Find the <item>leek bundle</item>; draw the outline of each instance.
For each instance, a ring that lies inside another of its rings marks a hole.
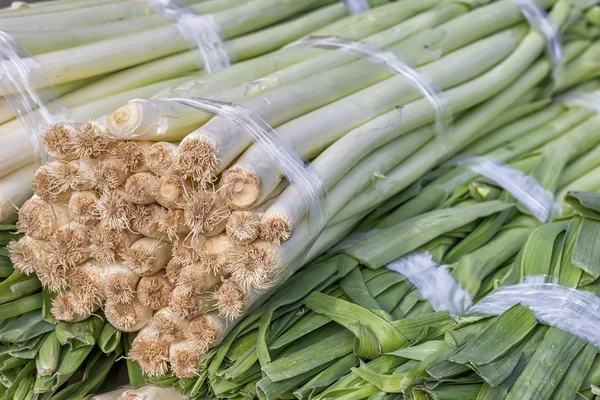
[[[300,155],[313,160],[310,169],[318,176],[329,195],[321,200],[329,224],[306,255],[304,249],[313,239],[305,198],[288,185],[262,148],[252,144],[238,125],[220,116],[213,117],[160,98],[131,102],[106,118],[81,125],[60,124],[49,128],[45,145],[58,160],[40,167],[33,180],[36,195],[20,209],[18,226],[27,236],[12,246],[20,272],[37,274],[45,288],[58,294],[52,304],[51,315],[63,322],[83,321],[102,307],[109,323],[123,332],[138,332],[128,353],[149,376],[166,376],[171,370],[177,378],[195,377],[210,349],[219,343],[240,318],[266,299],[267,293],[293,273],[303,260],[314,258],[347,233],[372,208],[407,187],[433,168],[490,133],[484,128],[509,109],[541,99],[552,67],[544,55],[544,38],[526,25],[515,3],[506,0],[471,9],[463,4],[424,5],[405,0],[404,21],[367,39],[401,55],[442,87],[454,112],[460,115],[442,147],[433,127],[434,114],[429,105],[404,79],[372,67],[368,62],[337,54],[318,55],[283,68],[249,85],[242,85],[210,94],[225,100],[249,97],[240,103],[276,127]],[[575,17],[570,1],[557,1],[551,11],[551,18],[567,32],[565,77],[559,90],[595,76],[585,68],[596,57],[598,45],[587,37],[576,34],[589,23]],[[452,221],[460,226],[513,208],[511,203],[495,199]],[[189,87],[176,96],[192,98],[204,89]],[[352,247],[347,252],[366,266],[374,266]],[[387,178],[370,188],[374,171]],[[336,68],[314,74],[327,60]],[[595,135],[581,142],[595,144]]]
[[[254,385],[253,396],[269,399],[283,397],[291,393],[298,398],[315,397],[362,360],[376,358],[416,340],[430,322],[431,339],[442,335],[455,323],[449,323],[448,313],[434,312],[440,306],[431,290],[447,294],[445,307],[464,306],[465,296],[475,301],[485,296],[510,269],[519,251],[540,224],[506,192],[465,167],[444,167],[431,172],[367,216],[338,248],[304,267],[278,290],[269,301],[248,317],[224,339],[223,343],[205,357],[208,368],[195,383],[209,386],[216,397],[243,395]],[[593,127],[599,120],[597,115],[588,110],[557,103],[540,107],[540,101],[511,108],[486,129],[493,131],[466,150],[466,154],[501,158],[514,168],[534,176],[548,191],[561,193],[578,186],[585,190],[600,190],[597,158],[593,157],[600,143]],[[429,293],[420,292],[403,276],[393,271],[394,259],[403,256],[426,276],[427,270],[440,265],[446,282],[430,282]],[[385,322],[390,320],[406,339],[402,341]],[[370,396],[375,389],[368,384],[369,389],[356,394]],[[351,332],[331,325],[333,319]],[[541,247],[538,254],[556,254]],[[562,214],[571,215],[572,207],[566,206]],[[536,269],[540,262],[527,260]],[[563,157],[558,157],[557,148],[563,149]],[[548,275],[547,271],[538,270],[540,275]],[[321,292],[307,297],[311,291]],[[386,344],[391,336],[393,344]],[[189,384],[183,390],[192,390]],[[361,314],[359,306],[366,308]]]
[[[390,27],[394,24],[395,18],[413,14],[432,5],[433,1],[405,10],[395,4],[373,9],[363,16],[349,16],[345,6],[330,1],[317,3],[293,18],[242,37],[236,58],[237,64],[213,76],[201,77],[197,61],[201,54],[198,50],[182,52],[116,71],[73,83],[58,85],[53,96],[60,95],[60,103],[70,108],[70,115],[73,121],[82,124],[109,113],[131,98],[148,98],[187,90],[191,87],[206,94],[250,81],[306,58],[319,51],[308,49],[249,60],[253,57],[267,53],[308,34],[337,35],[359,39]],[[0,102],[0,140],[3,160],[0,164],[0,185],[4,186],[0,221],[14,222],[14,206],[20,207],[31,194],[31,189],[28,183],[39,161],[41,149],[31,139],[30,133],[18,122],[4,97]],[[59,132],[54,145],[47,148],[50,155],[55,156],[67,139]],[[26,118],[48,122],[39,114],[34,112]],[[45,106],[51,111],[60,105],[54,101]],[[94,140],[79,137],[77,143],[81,145]],[[113,32],[104,25],[97,25],[99,30]],[[89,150],[83,150],[86,157],[90,156]],[[200,4],[220,3],[211,1]],[[129,24],[132,20],[119,22]],[[27,43],[23,43],[28,48],[32,47]],[[35,76],[31,79],[35,81],[39,78]],[[105,65],[107,61],[99,63]]]

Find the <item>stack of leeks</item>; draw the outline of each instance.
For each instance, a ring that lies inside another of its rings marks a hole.
[[[239,125],[221,116],[214,117],[163,99],[134,100],[104,119],[77,126],[61,124],[49,128],[45,144],[57,161],[41,166],[34,179],[35,197],[25,203],[19,214],[19,226],[27,235],[12,246],[16,269],[28,273],[36,272],[45,288],[60,292],[52,304],[52,314],[61,321],[82,321],[102,306],[108,322],[124,332],[140,331],[132,344],[130,354],[148,375],[165,375],[169,368],[179,377],[195,377],[203,357],[243,315],[256,306],[301,264],[307,244],[313,240],[304,194],[287,185],[266,152],[249,139]],[[318,55],[269,74],[252,83],[210,93],[217,99],[238,101],[269,122],[302,156],[313,160],[310,169],[322,182],[329,195],[322,198],[328,226],[305,258],[311,259],[342,237],[365,213],[419,179],[437,165],[489,134],[488,130],[508,108],[514,107],[513,120],[548,89],[552,66],[544,54],[545,39],[527,25],[514,2],[505,0],[475,7],[477,2],[416,6],[424,2],[404,0],[404,21],[365,40],[399,54],[443,88],[453,112],[459,117],[445,138],[435,137],[433,108],[403,78],[338,53]],[[569,1],[545,2],[555,23],[565,31],[565,73],[558,90],[595,76],[598,45],[594,40],[594,21]],[[482,206],[470,206],[467,222],[511,208],[508,203],[498,200]],[[191,87],[177,93],[178,97],[195,97],[203,90]],[[581,111],[583,120],[593,112]]]
[[[507,274],[513,270],[523,275],[547,275],[574,279],[558,283],[569,287],[590,286],[599,276],[599,264],[589,260],[593,257],[581,249],[573,264],[566,263],[561,269],[545,266],[562,260],[557,251],[542,246],[536,239],[550,230],[565,246],[563,260],[568,260],[573,248],[583,249],[585,241],[596,242],[598,223],[589,218],[582,225],[580,217],[575,217],[569,233],[562,233],[568,226],[560,219],[535,231],[540,222],[523,212],[508,193],[464,167],[443,167],[431,172],[370,214],[340,246],[344,253],[335,255],[335,249],[306,266],[280,288],[269,301],[247,318],[224,339],[223,344],[205,358],[208,367],[196,382],[180,381],[185,393],[208,384],[216,397],[253,394],[265,399],[284,398],[291,393],[298,398],[313,398],[360,362],[417,342],[437,338],[456,324],[448,322],[448,313],[434,313],[434,305],[409,283],[405,277],[384,267],[400,257],[412,258],[414,266],[425,269],[440,263],[448,271],[447,280],[454,280],[475,300],[482,298],[501,280],[506,284],[518,283],[520,277]],[[561,196],[571,189],[600,190],[598,116],[589,110],[553,103],[533,112],[540,102],[510,108],[490,126],[491,133],[465,150],[463,154],[478,155],[499,159],[534,177],[548,190]],[[585,206],[593,209],[596,205],[585,196],[571,195],[562,215],[572,215],[573,207],[585,216]],[[330,395],[336,397],[361,389],[356,398],[368,397],[378,391],[379,385],[349,385],[353,388]],[[450,294],[448,307],[463,303],[464,297],[457,291]],[[460,391],[452,397],[432,394],[430,398],[472,398]],[[452,286],[450,282],[440,282],[442,286],[429,288],[441,292]],[[411,350],[407,349],[397,354],[408,359]],[[473,397],[477,396],[482,385],[479,381]],[[331,323],[332,320],[346,327],[349,331]],[[529,114],[514,120],[522,111]],[[320,292],[305,299],[312,290]],[[525,255],[516,257],[522,247]],[[517,398],[547,398],[534,396]]]
[[[207,83],[201,78],[190,80],[202,74],[200,50],[191,50],[175,26],[161,16],[151,14],[142,2],[110,2],[98,1],[48,4],[42,7],[0,11],[0,29],[10,33],[20,45],[35,56],[36,67],[30,70],[30,85],[39,88],[40,100],[48,102],[45,107],[59,119],[64,116],[80,124],[109,113],[131,98],[148,98],[163,90],[171,89],[185,82],[193,86],[205,86],[209,90],[248,81],[271,71],[274,65],[285,66],[307,56],[301,52],[278,59],[265,59],[260,62],[247,64],[242,61],[276,50],[301,37],[312,33],[353,37],[357,39],[390,26],[395,14],[392,10],[388,16],[374,10],[367,15],[349,17],[345,5],[333,0],[314,0],[290,3],[282,0],[211,0],[194,3],[193,10],[211,16],[224,27],[224,34],[230,40],[226,45],[233,62],[242,62],[243,66],[233,69],[225,81]],[[9,93],[10,85],[4,84],[2,90],[5,97],[0,98],[0,147],[2,152],[0,165],[1,221],[14,220],[14,206],[20,207],[32,193],[28,184],[40,158],[37,145],[15,117],[8,96],[19,98],[20,94]],[[14,61],[4,52],[6,58],[2,63],[11,79],[19,80],[21,71],[15,71]],[[23,118],[44,124],[48,122],[41,113],[34,112]],[[69,116],[58,112],[61,104],[70,108]],[[245,16],[239,24],[235,24],[241,14]],[[60,104],[52,100],[61,95]],[[373,1],[374,6],[388,1]],[[55,90],[44,88],[55,84]],[[33,60],[24,58],[26,64]],[[366,16],[374,19],[363,21]]]

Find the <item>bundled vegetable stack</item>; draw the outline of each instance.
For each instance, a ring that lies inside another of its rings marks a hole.
[[[434,310],[449,310],[454,316],[465,313],[473,302],[485,297],[500,280],[506,285],[518,283],[520,277],[509,274],[559,276],[557,268],[545,268],[544,264],[561,260],[559,253],[541,245],[536,238],[552,230],[565,246],[563,260],[571,258],[573,245],[583,253],[574,258],[577,268],[567,263],[559,272],[578,280],[588,290],[596,290],[589,284],[597,279],[598,264],[583,258],[586,241],[596,241],[595,222],[588,217],[585,231],[580,217],[574,217],[566,237],[557,227],[567,228],[566,222],[547,224],[535,231],[539,223],[522,204],[518,206],[511,194],[467,167],[443,167],[429,173],[365,218],[350,236],[332,251],[306,266],[280,288],[267,303],[249,316],[225,338],[223,344],[205,358],[208,367],[194,383],[181,382],[185,394],[207,383],[215,397],[256,395],[266,399],[284,397],[292,393],[298,398],[315,397],[362,360],[374,359],[385,353],[397,350],[399,356],[410,359],[411,349],[398,350],[419,341],[436,339],[457,324],[449,321],[448,315]],[[550,193],[563,194],[572,189],[600,190],[597,125],[600,118],[591,110],[554,103],[532,112],[533,104],[512,108],[498,118],[503,124],[464,151],[463,155],[480,156],[509,163],[511,170],[494,163],[485,173],[492,175],[502,168],[511,173],[508,177],[524,189],[539,193],[539,183]],[[584,217],[587,211],[575,199],[591,209],[596,206],[586,195],[572,194],[562,215],[571,215],[574,205]],[[358,398],[367,397],[382,388],[376,384],[353,387]],[[527,207],[544,206],[542,198],[527,202]],[[334,386],[332,397],[352,392]],[[555,211],[552,202],[545,205],[545,212]],[[460,392],[447,398],[470,398]],[[528,114],[507,123],[522,111]],[[571,287],[577,284],[560,281],[561,285]],[[522,247],[525,255],[516,256]]]
[[[5,79],[0,89],[4,97],[0,97],[0,146],[2,153],[0,167],[0,221],[15,222],[14,206],[20,207],[31,194],[30,181],[42,155],[36,140],[31,140],[34,134],[41,136],[37,130],[54,122],[65,120],[83,123],[111,112],[131,98],[149,98],[164,90],[168,92],[184,83],[193,87],[203,86],[206,93],[257,78],[271,71],[274,65],[284,66],[306,57],[307,51],[246,64],[245,60],[271,52],[303,36],[313,33],[324,35],[341,35],[357,39],[389,27],[398,12],[387,8],[387,15],[374,9],[367,14],[373,21],[361,21],[362,16],[350,16],[345,5],[333,0],[313,0],[293,3],[280,0],[213,0],[198,2],[183,13],[197,20],[197,27],[187,27],[193,33],[211,21],[220,27],[228,41],[224,45],[224,60],[245,64],[208,83],[200,76],[205,73],[203,57],[199,49],[191,49],[176,25],[160,15],[155,15],[141,2],[51,2],[43,6],[0,11],[0,28],[10,34],[2,36],[2,63]],[[373,1],[373,7],[388,1]],[[432,2],[424,2],[423,8],[430,7]]]
[[[373,10],[389,25],[375,30],[367,20],[358,19],[347,32],[368,43],[393,52],[437,84],[456,119],[451,130],[438,129],[443,116],[404,77],[342,53],[296,47],[237,65],[207,76],[201,87],[194,81],[149,100],[134,99],[110,115],[82,124],[62,123],[51,126],[45,136],[45,148],[56,160],[39,167],[33,179],[34,196],[20,208],[18,226],[26,235],[10,245],[15,269],[24,274],[36,274],[47,292],[55,293],[49,314],[70,326],[93,323],[95,314],[105,315],[110,327],[125,333],[124,349],[146,375],[127,362],[138,386],[149,376],[154,384],[174,385],[187,395],[284,397],[299,389],[301,398],[323,390],[362,358],[371,359],[413,342],[434,339],[456,325],[443,313],[431,313],[437,303],[425,300],[402,279],[356,267],[378,268],[423,246],[440,262],[451,263],[451,274],[467,293],[458,305],[489,292],[491,275],[508,265],[537,223],[522,213],[509,193],[503,192],[465,167],[430,171],[457,154],[488,155],[529,173],[553,193],[599,166],[594,152],[581,156],[599,141],[597,116],[583,108],[548,103],[547,95],[598,77],[597,8],[579,9],[567,0],[541,2],[564,33],[564,70],[559,81],[552,81],[552,64],[544,54],[546,39],[526,23],[514,1],[442,3],[406,0]],[[300,156],[313,161],[305,172],[321,185],[303,188],[296,182],[289,184],[277,149],[254,144],[241,124],[226,114],[212,115],[181,103],[205,96],[236,102],[271,125]],[[343,238],[369,213],[356,232],[367,236],[341,254],[318,259],[284,283],[299,268]],[[503,258],[493,253],[493,261],[482,271],[475,270],[486,245],[506,249]],[[305,304],[319,314],[297,312],[311,290],[323,291],[334,300],[314,295]],[[335,311],[342,300],[361,317]],[[344,23],[325,29],[344,34]],[[431,323],[438,336],[421,332]],[[269,302],[251,314],[282,283]]]
[[[525,24],[516,5],[510,1],[495,2],[472,10],[464,4],[443,4],[423,10],[409,0],[402,3],[405,21],[366,40],[396,52],[443,88],[452,111],[460,117],[444,137],[435,135],[433,109],[404,78],[337,52],[303,60],[252,83],[242,104],[276,128],[301,156],[313,159],[310,170],[321,182],[322,207],[328,213],[324,221],[329,225],[306,256],[304,249],[315,238],[305,196],[296,185],[288,186],[266,150],[252,143],[240,125],[222,115],[214,117],[167,99],[133,100],[108,117],[81,125],[56,124],[46,133],[46,149],[58,160],[38,168],[33,183],[36,196],[26,202],[19,212],[19,226],[27,235],[12,246],[15,267],[25,273],[35,272],[48,290],[59,293],[52,303],[52,315],[60,321],[83,321],[102,306],[108,321],[120,331],[139,332],[129,353],[148,375],[165,375],[170,367],[178,377],[196,376],[203,355],[223,338],[233,322],[266,298],[265,292],[290,276],[304,259],[314,257],[340,238],[369,210],[487,133],[486,126],[513,105],[520,109],[547,88],[551,65],[544,55],[545,38]],[[576,20],[570,1],[558,1],[551,11],[552,19],[566,30],[574,28],[565,45],[567,63],[561,89],[594,76],[589,60],[595,60],[599,46],[588,37],[586,20]],[[497,200],[482,213],[474,206],[472,219],[510,207]],[[192,98],[203,91],[190,88],[177,96]],[[386,178],[372,188],[373,171]],[[246,91],[247,84],[228,89],[233,94]],[[319,74],[325,60],[333,67]]]

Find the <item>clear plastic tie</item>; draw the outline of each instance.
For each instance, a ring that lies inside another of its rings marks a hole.
[[[411,252],[387,264],[386,269],[399,273],[407,278],[415,287],[420,293],[422,298],[430,302],[435,311],[448,311],[454,315],[462,315],[472,306],[473,302],[470,295],[456,280],[445,266],[440,264],[435,261],[430,253],[424,250],[420,249]]]
[[[557,98],[558,101],[568,105],[577,106],[581,106],[590,110],[596,113],[600,114],[600,91],[584,91],[575,89],[566,93],[562,95]]]
[[[459,165],[466,166],[474,172],[491,180],[503,189],[507,191],[527,208],[535,218],[544,223],[552,219],[560,210],[560,204],[556,202],[552,193],[544,187],[534,178],[497,160],[491,158],[475,156],[462,157],[449,163],[449,165]]]
[[[199,14],[181,0],[144,0],[146,5],[154,12],[175,23],[184,38],[192,48],[198,48],[203,58],[199,61],[199,65],[203,65],[209,73],[217,71],[230,66],[230,59],[218,25],[211,16]]]
[[[518,303],[531,308],[539,322],[562,329],[600,346],[600,298],[591,292],[569,288],[553,283],[546,282],[543,276],[528,277],[516,285],[502,287],[490,293],[470,309],[468,313],[482,313],[494,315],[499,315]]]
[[[447,144],[447,133],[452,121],[452,115],[449,101],[442,91],[432,80],[401,60],[392,52],[383,50],[369,44],[362,42],[335,36],[311,36],[285,46],[285,48],[301,47],[310,47],[333,50],[339,50],[359,58],[367,60],[386,69],[395,74],[403,77],[431,103],[435,113],[435,127],[437,136],[444,149]]]
[[[48,156],[43,147],[43,134],[49,126],[58,122],[71,121],[67,109],[57,100],[59,96],[54,91],[51,85],[44,75],[41,67],[33,57],[21,46],[15,40],[10,34],[0,31],[0,91],[4,96],[15,115],[29,135],[36,150],[37,158],[42,164],[48,162]],[[44,88],[37,91],[38,87]]]
[[[305,197],[307,201],[310,219],[309,228],[314,237],[326,224],[326,214],[322,208],[320,199],[323,192],[321,180],[307,168],[307,164],[291,146],[265,121],[251,110],[237,104],[202,98],[167,98],[163,100],[174,101],[213,114],[219,115],[233,121],[241,126],[251,137],[253,141],[269,154],[281,172],[292,185],[298,185],[300,195]]]
[[[342,0],[342,1],[348,9],[351,14],[357,14],[366,11],[370,9],[370,5],[368,1],[369,0]]]
[[[553,69],[553,76],[555,85],[559,85],[563,71],[563,64],[564,52],[562,47],[560,31],[558,27],[536,0],[513,0],[522,14],[532,27],[540,33],[546,40],[546,45]]]

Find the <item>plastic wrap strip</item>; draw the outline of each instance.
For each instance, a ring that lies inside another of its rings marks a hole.
[[[355,14],[360,13],[366,11],[370,9],[370,5],[368,1],[369,0],[342,0],[342,1],[346,6],[351,14]]]
[[[0,91],[4,96],[15,115],[29,135],[36,150],[37,158],[42,164],[48,162],[48,156],[44,149],[43,142],[43,134],[50,125],[59,122],[71,121],[67,109],[57,100],[59,96],[54,91],[51,85],[44,75],[41,67],[33,57],[8,33],[0,31],[0,55],[1,59],[0,74]],[[39,90],[35,87],[45,88]]]
[[[491,180],[503,189],[507,191],[520,202],[541,222],[547,222],[553,218],[560,210],[560,204],[556,202],[552,193],[544,187],[534,178],[497,160],[491,158],[474,156],[463,157],[451,162],[450,165],[462,165],[467,167],[478,174]]]
[[[435,311],[442,311],[446,310],[455,315],[461,315],[469,309],[473,303],[471,296],[456,280],[445,266],[440,264],[435,261],[430,253],[422,249],[413,251],[387,264],[386,268],[392,271],[399,273],[407,278],[415,287],[420,293],[422,298],[430,302]]]
[[[600,91],[590,91],[572,90],[558,97],[557,100],[558,101],[568,105],[577,106],[581,106],[586,108],[596,113],[600,114]]]
[[[253,141],[269,154],[274,162],[290,184],[298,185],[300,195],[306,198],[309,212],[309,228],[312,236],[316,236],[326,224],[326,213],[321,207],[322,181],[308,169],[306,163],[290,145],[265,121],[250,109],[236,104],[209,99],[199,98],[167,98],[163,100],[175,101],[202,111],[221,116],[238,124],[251,136]]]
[[[177,27],[191,48],[198,48],[202,55],[199,65],[204,66],[206,70],[210,73],[223,69],[230,65],[230,59],[218,25],[211,16],[199,14],[181,0],[144,0],[146,5],[154,12],[175,23]]]
[[[549,16],[536,0],[513,0],[522,14],[532,27],[538,31],[546,40],[547,49],[550,57],[553,68],[553,75],[555,86],[560,81],[563,70],[563,63],[564,53],[561,41],[561,35],[558,26],[551,20]]]
[[[468,313],[482,313],[494,315],[499,315],[518,303],[530,308],[540,322],[562,329],[600,346],[600,298],[591,292],[569,288],[553,283],[544,282],[544,277],[529,277],[522,282],[516,285],[501,287],[489,294],[471,308]]]
[[[366,43],[349,39],[333,36],[310,36],[290,44],[284,48],[299,47],[313,47],[322,49],[339,50],[343,52],[369,61],[384,68],[393,73],[403,77],[430,102],[435,112],[435,119],[436,133],[444,148],[447,142],[446,134],[452,121],[452,115],[449,102],[441,89],[430,79],[414,68],[399,59],[393,52],[385,51]]]

